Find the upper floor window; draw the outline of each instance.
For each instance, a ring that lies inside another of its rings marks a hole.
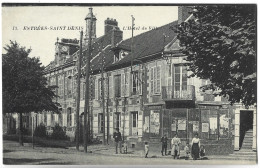
[[[115,75],[114,78],[114,85],[115,97],[121,97],[121,75]]]
[[[187,90],[187,68],[188,67],[184,66],[175,65],[174,68],[173,83],[174,83],[175,91],[186,90]]]
[[[141,72],[135,71],[133,71],[132,76],[132,94],[134,95],[141,94],[141,90],[142,78]]]
[[[162,67],[159,66],[155,66],[157,67],[153,67],[149,70],[151,70],[151,82],[150,80],[151,86],[151,94],[157,94],[161,92],[161,72],[160,68]]]
[[[124,58],[124,57],[128,55],[128,52],[122,50],[120,51],[115,52],[114,57],[114,62],[117,62]]]

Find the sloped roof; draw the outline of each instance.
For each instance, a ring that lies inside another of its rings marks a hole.
[[[176,37],[176,33],[171,29],[179,23],[176,21],[170,23],[147,32],[138,35],[133,37],[133,41],[134,51],[133,60],[136,59],[141,59],[145,57],[153,54],[162,52],[165,46],[169,43]],[[131,38],[124,40],[120,43],[116,46],[121,49],[130,48],[131,51]],[[125,57],[116,63],[113,64],[112,67],[131,62],[131,54],[127,54],[129,55]],[[125,47],[120,47],[123,46]]]
[[[102,36],[94,40],[91,46],[92,49],[90,59],[91,60],[97,56],[102,50],[103,49],[107,46],[111,44],[111,34],[113,33],[109,33],[107,34]],[[86,58],[88,55],[88,48],[84,50],[83,51],[83,60],[82,58],[83,62],[82,65],[85,65],[86,59]]]

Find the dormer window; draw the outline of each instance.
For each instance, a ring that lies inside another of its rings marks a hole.
[[[120,60],[119,57],[120,59],[119,54],[117,51],[114,55],[114,62],[118,62]]]
[[[128,52],[122,50],[120,51],[115,53],[114,58],[114,62],[117,62],[124,58],[124,57],[128,55]]]

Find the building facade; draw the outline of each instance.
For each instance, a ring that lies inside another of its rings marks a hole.
[[[105,131],[106,140],[111,141],[114,130],[118,128],[129,145],[133,147],[147,141],[158,143],[161,137],[166,134],[171,139],[176,133],[181,139],[183,146],[192,139],[195,133],[199,133],[202,143],[214,150],[219,150],[223,153],[230,153],[234,150],[245,148],[256,150],[256,107],[245,107],[239,104],[231,106],[227,99],[217,95],[218,91],[208,90],[204,92],[200,89],[201,86],[210,84],[209,80],[192,77],[185,60],[186,56],[181,53],[179,44],[174,31],[170,28],[192,17],[188,13],[191,9],[187,7],[179,7],[179,19],[173,22],[158,28],[141,34],[129,39],[123,40],[123,32],[119,29],[117,20],[110,18],[104,21],[105,31],[103,36],[96,38],[95,32],[97,19],[94,17],[92,37],[93,47],[90,63],[91,76],[90,81],[90,104],[91,138],[99,138],[101,141]],[[55,43],[56,47],[55,60],[47,66],[45,72],[50,85],[57,85],[56,93],[59,97],[55,100],[61,104],[61,114],[54,114],[50,112],[43,112],[36,117],[35,127],[41,123],[45,124],[50,132],[52,127],[56,124],[64,127],[68,136],[74,141],[76,123],[75,118],[77,61],[79,42],[75,39],[62,39]],[[85,87],[83,72],[81,80],[80,105],[80,118],[81,124],[83,119]],[[86,32],[83,53],[83,70],[87,49],[90,13],[86,17]],[[104,92],[102,92],[102,81],[104,85]]]

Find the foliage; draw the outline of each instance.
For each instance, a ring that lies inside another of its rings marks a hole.
[[[27,56],[31,53],[31,49],[27,49],[24,47],[20,47],[18,43],[11,41],[11,45],[7,45],[3,48],[8,52],[5,54],[3,54],[2,66],[3,74],[3,113],[12,113],[16,112],[20,113],[37,112],[45,110],[54,111],[58,111],[58,105],[52,101],[56,96],[53,91],[54,87],[47,87],[47,80],[43,73],[44,68],[41,64],[39,58],[31,58]]]
[[[20,113],[20,134],[19,132],[20,140],[20,145],[23,145],[22,140],[22,122],[21,118],[23,113],[35,112],[39,112],[44,110],[58,112],[58,103],[53,102],[53,100],[56,96],[53,90],[57,86],[47,87],[47,80],[44,76],[44,66],[41,65],[39,58],[30,58],[29,55],[32,49],[26,49],[25,47],[21,47],[17,42],[10,41],[10,45],[6,45],[4,48],[7,53],[2,55],[2,69],[3,73],[2,77],[3,91],[3,113]]]
[[[41,123],[40,125],[35,128],[34,132],[34,136],[39,137],[47,137],[46,126],[45,125]]]
[[[68,138],[66,135],[66,131],[64,131],[62,127],[57,124],[56,124],[54,128],[53,129],[53,133],[51,134],[51,138],[57,140],[67,140]]]
[[[193,16],[189,21],[181,23],[176,30],[182,51],[187,57],[187,61],[190,61],[189,68],[193,73],[191,76],[196,76],[203,79],[210,79],[212,85],[203,87],[203,89],[214,89],[218,88],[220,91],[219,95],[228,96],[230,103],[241,102],[247,106],[256,104],[256,5],[206,5],[204,6],[195,6],[193,12]]]

